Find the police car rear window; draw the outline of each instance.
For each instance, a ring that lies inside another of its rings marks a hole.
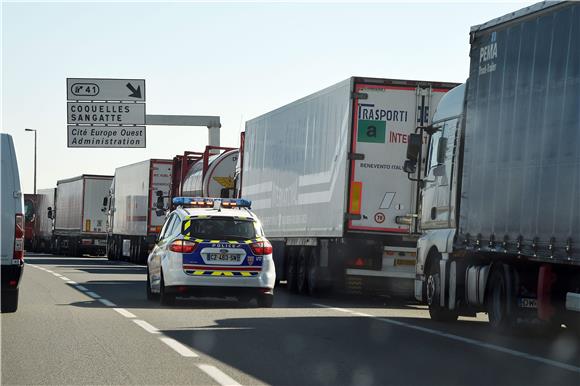
[[[182,224],[182,234],[191,238],[214,239],[252,239],[257,237],[255,222],[251,220],[243,220],[224,217],[218,218],[196,219],[185,220]]]

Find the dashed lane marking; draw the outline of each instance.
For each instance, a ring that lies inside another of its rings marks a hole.
[[[75,285],[79,284],[78,283],[74,281],[69,279],[67,282],[67,284]]]
[[[158,334],[160,333],[158,329],[147,322],[143,320],[135,319],[133,319],[133,323],[134,322],[148,332],[154,334]]]
[[[418,331],[461,342],[475,346],[492,350],[528,360],[537,362],[573,372],[580,373],[580,367],[565,363],[537,356],[523,352],[469,338],[464,337],[432,329],[390,319],[362,313],[347,309],[328,306],[328,305],[313,303],[315,306],[359,316],[369,317],[382,322]]]
[[[224,386],[242,386],[229,376],[220,370],[216,367],[212,365],[203,364],[199,364],[198,367],[199,368],[208,375],[221,385]]]
[[[94,292],[88,291],[86,292],[85,293],[85,294],[95,299],[98,299],[102,297]]]
[[[113,310],[125,317],[128,318],[136,318],[136,315],[122,308],[113,308]]]
[[[64,281],[69,281],[70,279],[64,276],[61,276],[60,279],[62,279]]]
[[[115,307],[116,305],[116,304],[106,299],[102,298],[98,298],[97,300],[104,305],[110,307]]]
[[[181,343],[174,339],[167,337],[163,337],[159,339],[175,351],[181,355],[185,357],[198,357],[198,354],[197,354],[193,351]]]

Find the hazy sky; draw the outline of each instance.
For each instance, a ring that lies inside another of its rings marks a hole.
[[[54,187],[57,180],[83,174],[113,174],[116,167],[151,158],[170,158],[187,150],[202,150],[207,143],[207,129],[148,126],[146,149],[68,149],[66,141],[66,77],[146,78],[147,114],[220,115],[222,124],[221,145],[238,146],[240,129],[247,120],[352,76],[378,77],[463,82],[468,74],[469,28],[534,3],[529,1],[488,3],[434,2],[412,3],[234,3],[152,2],[48,3],[2,2],[2,35],[1,130],[12,134],[15,142],[24,193],[33,191],[33,133],[24,133],[26,127],[38,129],[38,188]]]

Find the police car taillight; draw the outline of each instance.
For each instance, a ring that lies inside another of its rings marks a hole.
[[[272,254],[272,245],[267,241],[260,241],[258,242],[252,243],[250,246],[252,251],[254,255],[267,255]]]
[[[197,243],[186,240],[174,240],[170,245],[169,249],[174,252],[179,253],[192,253],[196,249]]]

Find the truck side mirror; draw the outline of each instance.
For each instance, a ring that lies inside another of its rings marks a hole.
[[[156,213],[159,213],[159,210],[162,210],[162,213],[165,213],[164,209],[164,200],[163,193],[161,190],[157,190],[156,193],[157,198],[155,207],[156,207],[157,210]],[[156,214],[159,216],[160,216],[160,214]]]
[[[416,169],[417,162],[413,160],[407,159],[409,160],[405,160],[403,168],[404,172],[408,173],[406,174],[411,174],[415,173]]]
[[[437,160],[437,164],[440,165],[444,164],[447,151],[447,147],[448,139],[444,137],[440,137],[438,141]]]
[[[415,134],[410,134],[408,139],[407,154],[407,159],[415,162],[415,164],[418,160],[420,150],[422,145],[422,141],[421,134],[419,134],[413,133]]]
[[[53,219],[53,212],[52,207],[48,207],[47,210],[48,211],[47,216],[49,219]]]

